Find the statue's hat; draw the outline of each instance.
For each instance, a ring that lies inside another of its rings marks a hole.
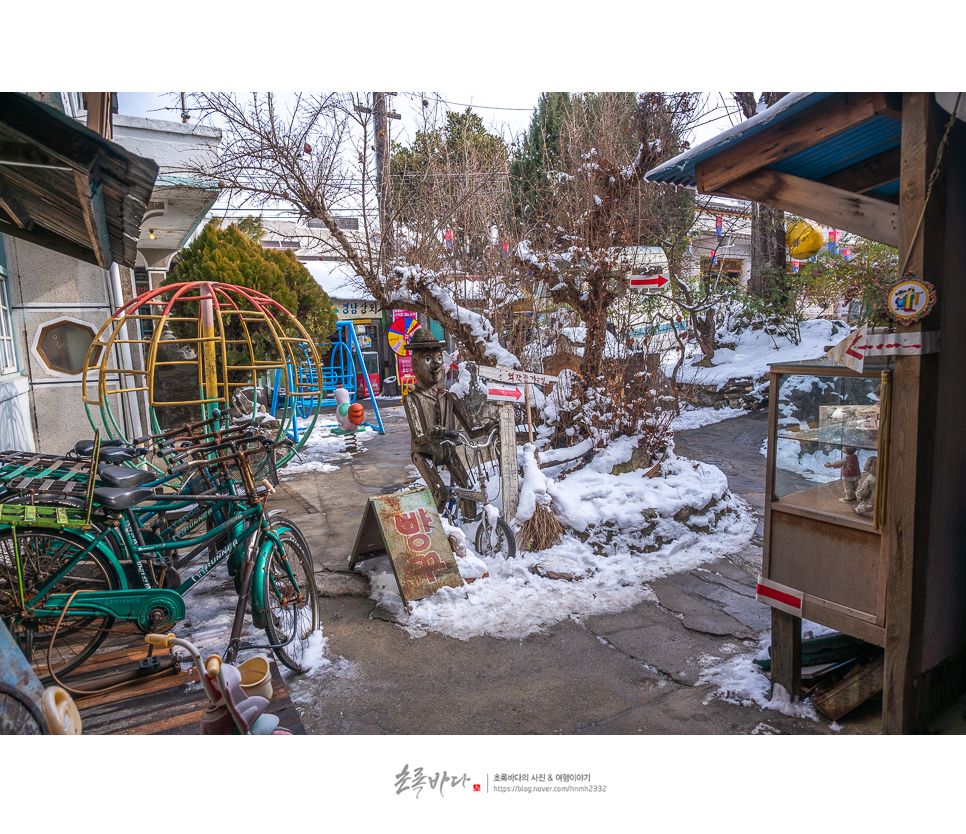
[[[410,338],[408,346],[411,351],[432,350],[438,350],[445,347],[444,343],[436,339],[428,329],[420,328]]]

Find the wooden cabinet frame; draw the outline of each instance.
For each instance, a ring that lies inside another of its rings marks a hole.
[[[779,433],[778,384],[783,376],[795,374],[821,378],[862,377],[872,379],[881,376],[881,368],[858,374],[847,369],[810,363],[797,363],[771,367],[762,579],[801,593],[801,617],[880,646],[885,646],[885,614],[888,567],[887,545],[873,518],[866,518],[836,510],[824,493],[832,491],[831,484],[816,487],[780,500],[776,492]],[[888,449],[888,423],[882,422],[876,451],[881,461]],[[884,500],[883,493],[876,500]]]

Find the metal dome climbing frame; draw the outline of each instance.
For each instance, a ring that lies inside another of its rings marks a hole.
[[[100,329],[88,352],[83,373],[84,400],[90,422],[111,437],[128,439],[116,411],[148,415],[152,432],[222,414],[227,419],[239,391],[256,390],[296,362],[317,374],[320,360],[311,336],[292,313],[267,295],[248,288],[215,282],[187,282],[160,287],[138,296],[115,313]],[[294,405],[283,404],[281,412],[273,415],[280,423],[274,431],[276,441],[285,437],[297,415]],[[289,460],[312,432],[318,411],[300,415],[308,422],[301,425],[301,440],[279,460],[279,466]],[[258,417],[258,399],[253,392],[250,418]]]

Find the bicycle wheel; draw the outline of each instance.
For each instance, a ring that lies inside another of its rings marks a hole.
[[[284,665],[297,672],[306,672],[305,655],[309,638],[319,625],[319,598],[309,549],[301,532],[289,522],[273,524],[281,540],[283,549],[273,545],[265,576],[264,598],[266,602],[266,631],[270,643],[278,647],[273,651]]]
[[[506,559],[516,556],[516,546],[515,537],[509,525],[501,518],[497,518],[495,528],[492,525],[485,511],[483,517],[477,529],[475,540],[476,552],[483,556],[501,555]]]
[[[21,604],[21,578],[23,585],[23,600],[38,607],[50,593],[72,593],[76,591],[107,591],[119,589],[121,584],[112,565],[97,552],[90,552],[82,558],[77,558],[87,545],[86,539],[41,529],[22,529],[17,532],[21,570],[19,574],[11,530],[0,533],[0,615],[37,675],[44,682],[52,681],[53,673],[64,674],[80,665],[97,649],[113,625],[114,617],[67,614],[63,619],[52,647],[50,641],[57,621],[56,617],[32,617],[24,613]],[[41,590],[52,582],[42,598],[36,599]]]
[[[40,735],[47,734],[47,727],[41,712],[25,694],[6,684],[0,682],[0,735]]]

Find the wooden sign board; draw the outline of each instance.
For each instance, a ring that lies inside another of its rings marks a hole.
[[[527,383],[540,386],[557,381],[557,377],[543,374],[497,366],[488,366],[480,365],[478,369],[479,376],[484,379],[507,383],[514,385],[521,385]]]
[[[349,561],[350,570],[367,559],[388,555],[404,604],[430,596],[442,587],[461,587],[464,583],[451,547],[443,528],[431,494],[426,489],[369,498]]]

